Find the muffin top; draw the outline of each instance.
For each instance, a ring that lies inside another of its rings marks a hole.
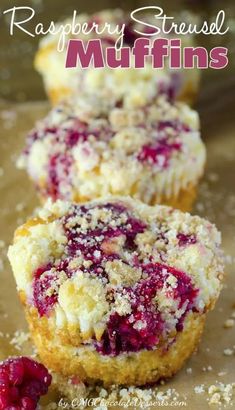
[[[29,134],[25,151],[19,162],[20,167],[26,168],[38,187],[42,196],[54,199],[77,200],[86,200],[109,194],[120,195],[133,195],[149,203],[155,194],[167,196],[176,195],[189,184],[196,184],[203,171],[205,160],[205,147],[200,138],[198,114],[183,103],[171,103],[165,95],[158,96],[142,107],[130,108],[125,105],[125,100],[116,100],[115,96],[103,92],[99,95],[81,94],[76,98],[65,102],[53,109],[45,119],[38,123],[37,127]]]
[[[183,330],[185,317],[191,312],[203,313],[212,306],[220,291],[223,268],[220,249],[220,235],[214,226],[201,218],[162,206],[151,207],[129,198],[109,197],[108,198],[80,205],[59,201],[53,203],[49,201],[38,213],[37,217],[29,221],[16,231],[14,242],[8,253],[19,291],[29,309],[35,310],[40,317],[47,317],[62,332],[66,330],[74,344],[78,346],[88,344],[103,355],[116,355],[123,353],[155,348],[160,345],[166,346],[174,340],[176,333]]]

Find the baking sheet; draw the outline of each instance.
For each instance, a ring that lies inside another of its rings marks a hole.
[[[232,95],[225,92],[223,106],[227,100],[226,108],[217,103],[209,105],[207,97],[202,95],[199,107],[201,113],[203,134],[208,150],[208,161],[205,179],[201,181],[199,196],[193,212],[206,217],[217,224],[218,228],[222,231],[224,248],[227,262],[226,269],[227,274],[224,289],[214,311],[208,315],[205,331],[198,350],[175,377],[158,387],[159,391],[168,391],[175,388],[171,397],[179,395],[178,400],[183,400],[186,404],[185,408],[193,410],[212,408],[221,408],[220,404],[209,404],[208,400],[214,395],[208,393],[208,388],[221,382],[226,384],[235,382],[235,326],[225,329],[224,324],[235,311],[235,179],[235,127],[233,115]],[[14,229],[28,217],[38,203],[34,190],[25,173],[15,168],[16,158],[23,146],[26,132],[31,128],[36,120],[44,116],[49,107],[47,103],[41,103],[7,104],[3,102],[0,105],[0,206],[1,210],[0,233],[0,360],[6,358],[11,355],[32,353],[32,345],[27,339],[27,328],[22,309],[19,303],[12,274],[6,258],[7,248],[13,236]],[[49,394],[42,402],[43,409],[55,399]],[[235,387],[233,387],[232,397],[227,406],[235,408]],[[224,406],[227,395],[225,385],[225,392],[219,393]],[[183,408],[177,404],[174,408]],[[171,409],[171,405],[163,407]]]

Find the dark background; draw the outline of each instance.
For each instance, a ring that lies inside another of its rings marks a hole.
[[[222,2],[218,0],[187,0],[183,1],[177,0],[153,1],[123,0],[31,0],[0,0],[0,98],[12,101],[20,101],[41,100],[46,98],[40,77],[33,68],[33,60],[37,47],[39,38],[32,38],[18,30],[13,37],[10,36],[9,31],[8,19],[7,15],[3,16],[2,12],[7,9],[17,6],[29,6],[35,9],[36,13],[35,17],[29,22],[27,28],[32,30],[37,23],[41,22],[46,26],[51,20],[56,21],[72,15],[74,8],[79,12],[94,12],[106,8],[113,8],[120,7],[127,10],[132,10],[139,7],[150,5],[157,5],[161,6],[169,13],[179,12],[185,8],[187,8],[199,14],[204,19],[208,19],[216,15],[218,11],[222,8],[226,11],[227,19],[227,23],[230,27],[230,31],[228,36],[197,36],[198,44],[209,48],[222,44],[229,48],[229,64],[228,68],[221,70],[204,70],[203,73],[200,100],[203,103],[213,102],[215,105],[220,97],[224,99],[224,105],[231,104],[235,104],[235,52],[235,0],[226,0]]]

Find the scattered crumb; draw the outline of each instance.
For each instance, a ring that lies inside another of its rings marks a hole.
[[[84,399],[88,396],[90,389],[86,387],[83,383],[76,378],[74,377],[68,379],[68,378],[64,377],[57,373],[52,371],[50,371],[50,372],[52,376],[52,388],[54,388],[70,401],[72,402],[75,397],[76,399],[77,400]],[[60,405],[59,403],[59,407],[63,407]],[[84,407],[82,406],[83,407],[79,407],[79,409]]]
[[[207,177],[210,182],[217,182],[219,179],[219,175],[213,172],[209,172],[211,173],[208,173]]]
[[[208,398],[209,404],[220,404],[218,405],[225,404],[231,404],[233,396],[233,391],[235,387],[235,383],[225,384],[224,384],[220,382],[215,385],[211,385],[208,389],[209,399]]]
[[[107,397],[108,393],[106,389],[105,391],[104,387],[103,389],[101,388],[99,395],[99,397],[103,398]]]
[[[27,333],[23,331],[18,330],[14,333],[14,337],[11,339],[10,344],[14,346],[15,348],[15,349],[20,351],[24,343],[26,343],[29,339],[29,333]]]
[[[202,383],[202,385],[195,386],[194,388],[194,392],[197,394],[201,394],[205,392],[205,387]]]
[[[212,366],[208,365],[210,366],[204,367],[201,369],[205,372],[209,372],[213,370]]]
[[[224,327],[226,328],[230,328],[234,326],[235,322],[234,319],[227,319],[224,323]]]
[[[231,356],[235,353],[234,352],[232,349],[228,348],[226,348],[226,350],[225,348],[223,352],[225,356]]]
[[[187,374],[192,374],[192,368],[187,368],[186,371]]]
[[[14,118],[9,115],[8,119],[6,116],[4,119],[2,115],[2,121],[3,119],[2,125],[3,129],[8,130],[12,129],[15,125],[15,118]]]
[[[234,262],[234,258],[230,255],[224,255],[224,263],[227,265],[232,265]]]
[[[203,203],[197,203],[196,206],[197,211],[202,213],[203,212],[204,212],[205,207]]]
[[[104,410],[105,403],[107,403],[107,408],[109,408],[108,403],[113,402],[118,402],[127,403],[133,400],[137,399],[142,404],[144,408],[148,408],[148,403],[159,401],[163,405],[169,401],[176,402],[181,400],[179,393],[173,388],[169,388],[164,391],[159,390],[159,387],[156,386],[148,389],[140,388],[132,386],[127,388],[123,388],[119,389],[118,387],[114,386],[106,390],[105,388],[97,386],[95,391],[93,397],[98,394],[98,398],[102,399],[102,407],[95,407],[96,410],[100,409]],[[183,397],[184,401],[187,398]]]
[[[7,121],[15,121],[17,117],[17,112],[12,110],[2,110],[0,115],[2,120]]]
[[[212,394],[209,400],[209,404],[221,404],[221,395],[219,393],[215,393],[213,394]]]
[[[15,208],[17,212],[20,212],[24,210],[25,206],[25,204],[23,203],[18,203]]]
[[[223,371],[222,371],[218,373],[218,376],[221,377],[225,376],[227,373]]]

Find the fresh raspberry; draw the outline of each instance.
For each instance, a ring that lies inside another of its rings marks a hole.
[[[26,357],[18,357],[16,358],[12,358],[0,363],[0,410],[35,410],[38,402],[41,396],[46,394],[51,383],[51,376],[43,365],[32,360]]]

